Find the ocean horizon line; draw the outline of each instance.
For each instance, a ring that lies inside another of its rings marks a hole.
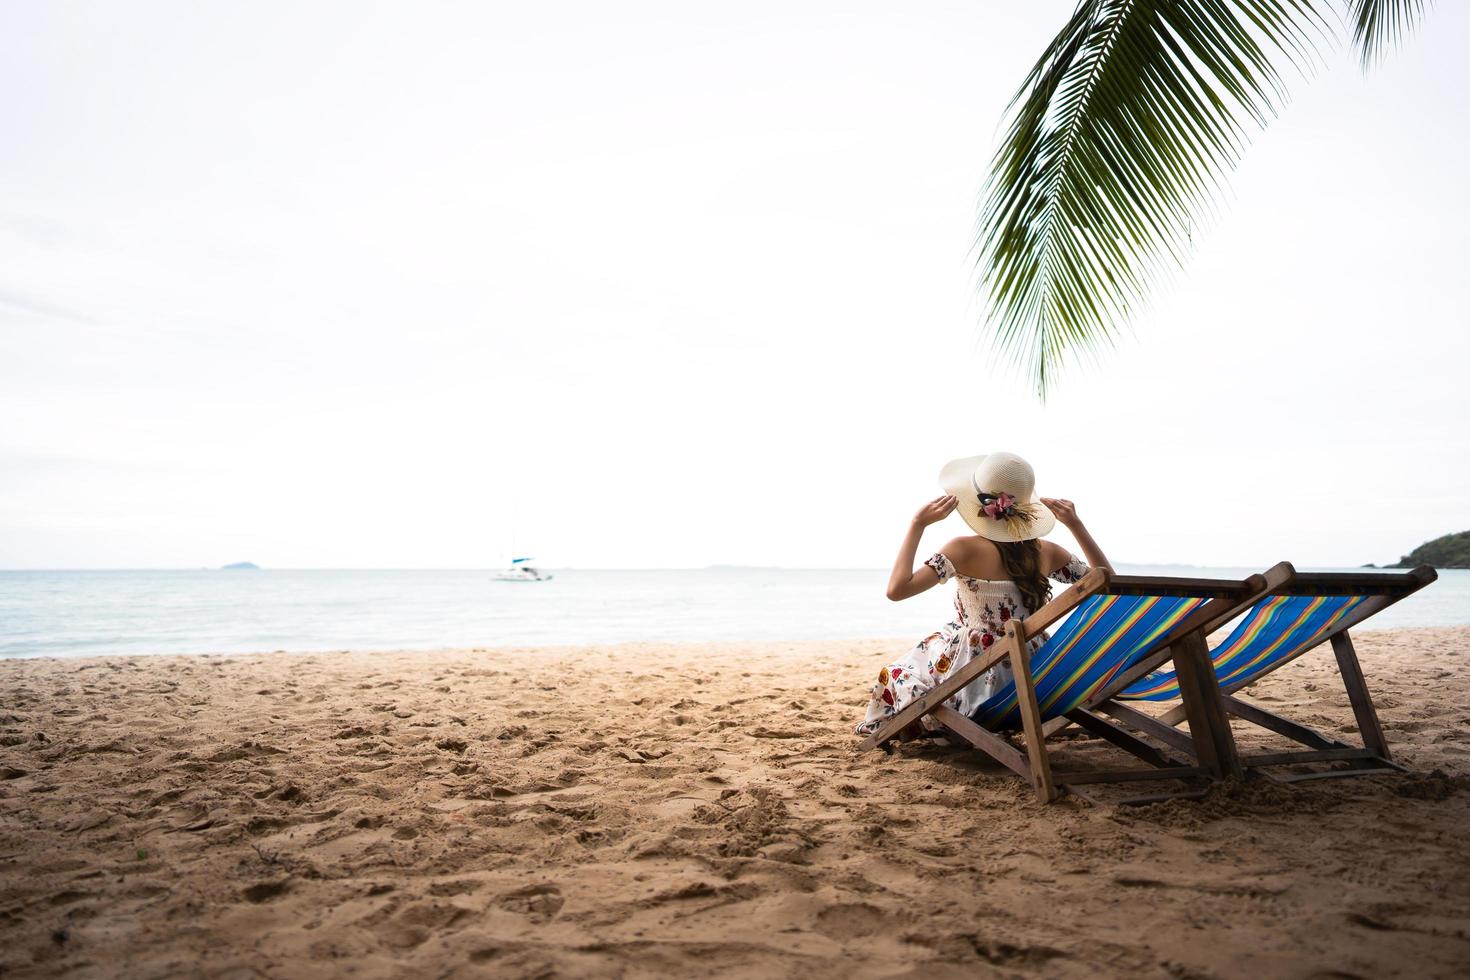
[[[225,566],[41,566],[0,568],[0,574],[32,573],[171,572],[495,572],[505,569],[504,565],[466,566],[280,566],[268,565],[249,568],[232,568]],[[590,565],[542,565],[538,567],[554,572],[674,572],[705,571],[797,571],[886,572],[885,566],[799,565],[755,565],[714,563],[703,565],[612,566]],[[1127,567],[1236,570],[1261,571],[1278,560],[1258,563],[1119,560],[1113,563],[1115,567]],[[1392,566],[1368,563],[1350,564],[1323,562],[1292,562],[1301,570],[1337,569],[1394,571]]]

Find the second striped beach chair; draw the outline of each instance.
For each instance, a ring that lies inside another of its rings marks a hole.
[[[1437,574],[1427,565],[1402,573],[1300,573],[1284,563],[1276,570],[1286,569],[1248,609],[1230,633],[1208,653],[1223,714],[1288,738],[1305,748],[1238,756],[1228,726],[1220,743],[1226,771],[1244,769],[1281,781],[1371,774],[1403,770],[1393,761],[1348,630],[1436,580]],[[1239,696],[1242,689],[1325,643],[1331,644],[1362,743],[1355,746],[1272,712]],[[1166,743],[1186,757],[1194,754],[1193,739],[1175,727],[1188,716],[1182,703],[1158,716],[1148,715],[1124,702],[1165,702],[1182,698],[1185,690],[1176,671],[1158,670],[1113,693],[1092,696],[1078,712],[1095,718],[1100,713]],[[1275,773],[1272,768],[1318,763],[1339,764],[1330,769]]]
[[[1235,772],[1235,758],[1204,636],[1280,585],[1290,566],[1281,566],[1241,581],[1120,576],[1098,567],[1024,620],[1008,622],[1005,639],[899,711],[859,745],[861,749],[883,747],[921,717],[929,716],[958,741],[968,743],[1028,780],[1043,803],[1086,783],[1216,777]],[[1169,730],[1190,743],[1189,761],[1183,761],[1094,712],[1078,712],[1086,704],[1105,700],[1167,663],[1172,663],[1189,731]],[[1078,771],[1054,770],[1047,744],[1047,722],[1074,722],[1149,764],[1148,768]],[[1015,679],[967,718],[944,703],[954,694],[1003,659],[1008,659]],[[1027,639],[1059,623],[1056,633],[1030,657],[1026,656]],[[1005,736],[1018,730],[1024,738],[1024,751]]]

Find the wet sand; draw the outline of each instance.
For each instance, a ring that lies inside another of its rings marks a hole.
[[[977,977],[1033,974],[1060,977],[1467,976],[1470,958],[1470,629],[1361,633],[1356,643],[1391,746],[1410,776],[1224,785],[1202,800],[1125,809],[1070,799],[1042,808],[1018,780],[966,751],[928,742],[859,756],[851,732],[880,663],[906,643],[874,641],[209,657],[135,657],[0,662],[0,977],[532,976]],[[1248,697],[1330,733],[1350,730],[1351,714],[1330,654],[1318,651],[1260,683]],[[1108,747],[1075,737],[1058,743],[1060,763],[1078,767],[1127,761]]]

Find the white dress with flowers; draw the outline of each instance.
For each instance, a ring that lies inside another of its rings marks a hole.
[[[945,554],[937,553],[924,562],[938,574],[940,583],[956,579],[955,620],[919,642],[908,654],[881,669],[863,720],[856,728],[857,734],[869,734],[912,700],[924,694],[1003,637],[1007,621],[1031,614],[1014,582],[983,580],[958,574]],[[967,717],[1013,679],[1009,662],[1002,661],[948,699],[947,705]],[[1089,570],[1085,563],[1074,557],[1049,577],[1064,584],[1073,584]],[[1048,637],[1044,632],[1028,641],[1028,655],[1034,653]],[[920,720],[926,728],[938,727],[928,715]]]

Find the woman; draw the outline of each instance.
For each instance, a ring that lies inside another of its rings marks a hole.
[[[872,733],[888,718],[1004,637],[1005,622],[1030,615],[1048,600],[1052,588],[1047,577],[1070,585],[1087,572],[1089,567],[1058,544],[1040,539],[1060,521],[1072,532],[1091,565],[1110,568],[1107,559],[1078,517],[1071,500],[1035,497],[1033,468],[1015,454],[997,453],[951,461],[941,470],[940,483],[946,494],[926,504],[913,518],[894,564],[886,595],[895,601],[914,596],[952,578],[956,580],[955,620],[918,643],[907,655],[881,670],[858,734]],[[966,717],[1013,679],[1009,663],[1003,660],[945,702]],[[914,570],[915,555],[924,528],[957,510],[976,535],[956,538]],[[1034,653],[1047,638],[1044,633],[1028,640],[1028,654]],[[920,734],[918,727],[910,727],[904,736]]]

